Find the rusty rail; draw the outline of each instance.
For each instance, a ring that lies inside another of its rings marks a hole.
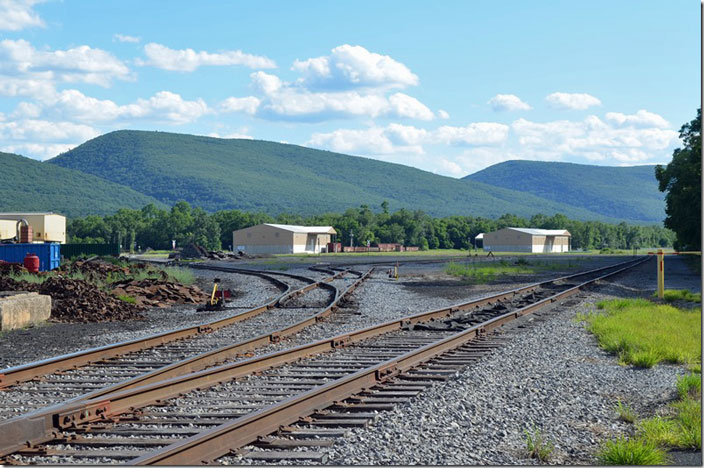
[[[280,427],[296,422],[302,417],[323,409],[335,403],[416,367],[440,355],[464,345],[473,339],[508,322],[572,295],[576,293],[586,286],[622,272],[645,260],[639,260],[617,270],[585,282],[537,302],[491,319],[452,336],[321,386],[261,410],[239,418],[145,455],[131,460],[129,465],[147,465],[206,464],[245,445],[256,441],[258,437],[277,431]]]
[[[627,268],[626,263],[633,267],[634,261],[619,264],[554,279],[478,299],[470,302],[418,314],[316,342],[230,364],[170,378],[149,383],[142,382],[140,387],[127,388],[111,393],[102,392],[90,399],[58,405],[10,420],[0,425],[0,455],[5,455],[26,446],[48,441],[56,437],[61,428],[89,422],[103,420],[130,410],[198,388],[207,387],[245,375],[290,362],[395,330],[411,324],[448,316],[457,311],[477,308],[523,294],[549,284],[619,267],[624,267],[610,274],[615,274]],[[288,333],[298,332],[297,326],[291,326]],[[266,339],[275,340],[276,335],[272,334]],[[324,313],[330,314],[334,308],[330,307]],[[356,287],[361,279],[349,288]],[[213,354],[206,359],[215,359]],[[231,353],[231,350],[217,350]]]
[[[0,370],[0,389],[59,371],[71,369],[132,352],[146,349],[170,342],[191,338],[253,317],[277,306],[281,301],[323,285],[328,286],[325,281],[316,281],[303,276],[284,273],[275,273],[302,281],[310,283],[302,288],[292,291],[289,285],[259,270],[239,270],[230,272],[262,277],[270,281],[283,290],[282,294],[260,306],[234,314],[228,317],[192,326],[177,329],[136,339],[67,354]],[[341,276],[347,272],[337,272],[335,277]]]

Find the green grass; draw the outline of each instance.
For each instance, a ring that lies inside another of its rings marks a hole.
[[[664,300],[667,302],[673,302],[679,300],[692,302],[701,303],[701,293],[693,293],[686,289],[680,290],[670,290],[666,289],[664,292]],[[657,297],[657,291],[652,295]]]
[[[164,270],[169,277],[170,280],[179,283],[186,285],[191,285],[195,283],[195,277],[191,270],[183,268],[175,267],[166,267],[162,269]]]
[[[134,297],[127,295],[118,295],[117,298],[121,300],[130,304],[134,304],[136,303],[136,299]]]
[[[678,379],[677,386],[679,400],[670,405],[673,414],[668,416],[657,416],[640,421],[637,425],[639,437],[658,446],[685,449],[701,449],[701,429],[702,425],[701,412],[701,375],[689,374]]]
[[[47,280],[51,275],[38,275],[31,273],[14,273],[7,275],[12,279],[16,281],[24,281],[30,283],[40,284]]]
[[[699,310],[689,310],[676,308],[669,305],[657,304],[644,299],[618,299],[599,302],[597,306],[602,312],[585,315],[588,330],[595,334],[601,347],[618,355],[622,364],[630,364],[640,367],[651,367],[660,362],[687,364],[701,363],[701,315]]]
[[[628,405],[624,404],[619,400],[617,403],[616,409],[619,415],[619,419],[626,422],[630,423],[634,423],[636,419],[636,416],[634,412]]]
[[[661,465],[665,464],[667,460],[665,451],[661,449],[655,444],[638,438],[632,439],[627,439],[623,437],[613,441],[607,441],[605,445],[599,454],[599,462],[604,465]]]
[[[547,462],[555,446],[551,442],[547,441],[545,437],[539,429],[535,428],[532,431],[524,430],[526,441],[526,450],[530,458],[536,458],[542,462]]]
[[[532,274],[536,272],[535,268],[529,267],[522,265],[512,265],[503,260],[499,262],[472,264],[461,264],[453,262],[448,263],[445,268],[446,273],[453,276],[460,277],[473,283],[483,284],[493,280],[498,276],[510,274]]]

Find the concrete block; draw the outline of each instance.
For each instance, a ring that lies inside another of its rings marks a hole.
[[[4,331],[21,328],[31,325],[45,322],[49,317],[51,313],[51,297],[47,295],[41,295],[35,292],[0,292],[0,330]]]

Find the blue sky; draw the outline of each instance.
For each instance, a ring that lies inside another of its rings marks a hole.
[[[119,129],[157,130],[232,138],[251,138],[292,143],[404,164],[457,178],[510,158],[609,165],[667,163],[679,142],[677,129],[693,118],[700,101],[700,3],[692,1],[569,1],[313,2],[267,1],[253,2],[0,0],[0,150],[45,160],[103,133]]]

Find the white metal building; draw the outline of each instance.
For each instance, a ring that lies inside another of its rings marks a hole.
[[[302,253],[318,253],[326,251],[328,243],[336,232],[332,226],[305,226],[270,224],[261,224],[251,227],[233,231],[233,244],[234,250],[240,250],[250,254],[279,254]]]
[[[64,244],[66,243],[66,217],[62,215],[51,212],[11,212],[9,213],[0,213],[0,239],[8,239],[15,236],[16,225],[18,220],[25,219],[32,228],[33,232],[33,242],[37,243],[48,242],[58,242]]]
[[[525,228],[518,228],[510,227],[491,232],[485,233],[483,237],[483,247],[484,251],[503,252],[559,253],[562,252],[569,252],[571,244],[571,234],[566,230],[556,230]]]

